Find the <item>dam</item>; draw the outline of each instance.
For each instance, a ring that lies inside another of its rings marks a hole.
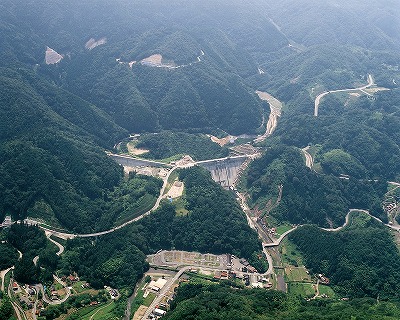
[[[209,160],[196,162],[196,164],[204,168],[210,172],[212,177],[214,181],[220,184],[223,188],[228,189],[235,184],[238,177],[242,170],[242,168],[245,163],[249,158],[249,157],[245,155],[243,156],[230,157],[219,159]]]

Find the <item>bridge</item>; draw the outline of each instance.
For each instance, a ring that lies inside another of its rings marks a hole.
[[[216,159],[196,162],[196,164],[202,167],[211,172],[212,177],[215,182],[219,183],[222,187],[227,189],[234,185],[241,171],[242,166],[250,157],[246,155],[241,156],[227,157],[226,158]]]

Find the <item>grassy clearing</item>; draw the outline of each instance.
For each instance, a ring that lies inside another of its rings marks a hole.
[[[154,299],[155,297],[155,295],[151,293],[145,298],[143,296],[145,292],[144,288],[146,284],[147,283],[142,283],[139,288],[135,297],[132,302],[131,307],[131,313],[132,315],[138,310],[141,305],[145,305],[145,303],[149,304],[145,306],[149,306]]]
[[[349,218],[349,225],[346,226],[345,229],[361,229],[366,227],[371,219],[373,219],[371,217],[361,212],[352,212]]]
[[[171,162],[180,160],[184,155],[185,154],[176,154],[176,155],[166,158],[159,160],[155,160],[158,161],[168,164]]]
[[[74,312],[71,313],[66,319],[66,320],[73,319],[77,316],[80,318],[78,319],[89,319],[91,314],[98,308],[100,307],[98,306],[87,306],[89,307],[84,307],[79,309]]]
[[[119,319],[113,313],[113,309],[116,307],[115,302],[111,302],[96,309],[91,315],[84,318],[82,319],[85,320],[104,320]]]
[[[143,214],[152,209],[156,202],[157,198],[149,194],[145,194],[137,203],[135,207],[128,211],[124,211],[118,218],[115,222],[113,226],[117,226],[137,217]]]
[[[149,293],[146,298],[144,298],[142,305],[147,306],[145,307],[149,307],[153,301],[156,297],[156,294],[154,293]]]
[[[85,284],[87,282],[83,281],[79,281],[75,283],[74,283],[72,287],[75,292],[79,294],[80,293],[90,290],[91,289],[84,287],[83,289],[81,285]]]
[[[53,285],[55,289],[55,290],[59,290],[63,289],[63,287],[60,283],[56,282],[54,282]]]
[[[7,289],[9,285],[11,280],[11,276],[12,270],[11,270],[5,275],[4,280],[4,288],[6,293],[8,292]]]
[[[174,206],[175,204],[176,211],[176,215],[181,216],[185,216],[190,212],[186,208],[187,203],[183,196],[173,200]]]
[[[281,245],[281,256],[283,265],[288,266],[292,266],[296,267],[301,266],[305,263],[303,263],[303,258],[300,251],[297,248],[295,244],[287,239],[284,239]]]
[[[285,268],[285,273],[287,281],[288,282],[312,282],[311,276],[307,273],[307,269],[303,267],[292,267],[290,266]]]
[[[299,296],[306,298],[310,298],[314,296],[315,296],[315,289],[312,283],[289,283],[288,286],[288,291],[289,293],[294,295]]]
[[[89,306],[81,308],[74,312],[69,315],[66,319],[67,320],[72,319],[76,319],[76,317],[81,320],[100,320],[112,319],[117,318],[113,315],[112,311],[115,307],[115,301],[110,301],[112,302],[108,302],[94,306]]]
[[[165,189],[163,195],[167,194],[173,185],[176,180],[178,180],[179,176],[179,170],[174,170],[170,175],[168,178],[167,184]]]
[[[333,298],[335,297],[335,293],[331,287],[325,285],[321,285],[320,283],[319,288],[319,294],[321,295],[325,295],[329,297],[329,298]]]
[[[282,225],[281,225],[276,228],[276,232],[278,236],[279,236],[288,231],[294,228],[289,224],[284,224]]]

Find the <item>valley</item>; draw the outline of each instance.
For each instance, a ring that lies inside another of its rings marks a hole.
[[[4,0],[0,5],[0,223],[0,318],[7,320],[124,320],[171,319],[218,320],[349,319],[394,320],[400,318],[400,239],[400,91],[399,87],[400,5],[394,0],[373,1],[367,5],[358,0],[321,2],[317,0],[241,1],[132,0],[54,1],[31,2]]]

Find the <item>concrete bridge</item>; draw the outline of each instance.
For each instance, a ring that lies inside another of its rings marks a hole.
[[[160,162],[143,159],[134,158],[129,156],[113,154],[109,153],[108,155],[112,158],[119,164],[125,167],[158,167],[156,168],[163,167],[172,167],[172,165]]]
[[[218,182],[222,187],[227,189],[232,186],[233,186],[236,181],[239,174],[240,174],[242,166],[250,156],[244,155],[243,156],[227,157],[225,158],[209,160],[196,162],[196,164],[202,167],[211,172],[212,177],[214,181]]]

